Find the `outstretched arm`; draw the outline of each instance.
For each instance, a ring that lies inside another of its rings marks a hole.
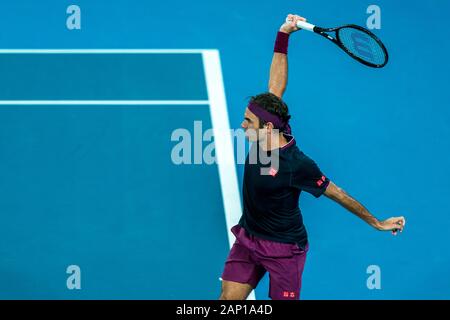
[[[288,72],[287,49],[287,43],[289,35],[300,29],[295,25],[298,20],[306,21],[306,19],[297,15],[288,14],[286,22],[280,28],[276,43],[272,61],[270,69],[269,88],[269,92],[270,92],[281,98],[286,88],[287,84]],[[284,44],[286,48],[286,53],[284,49],[283,51]]]
[[[402,232],[405,224],[405,219],[403,216],[399,217],[393,217],[383,221],[378,220],[360,203],[347,194],[346,192],[337,186],[332,182],[330,182],[324,194],[331,199],[335,201],[341,205],[345,208],[353,213],[373,227],[381,231],[391,231],[395,236],[398,231]]]

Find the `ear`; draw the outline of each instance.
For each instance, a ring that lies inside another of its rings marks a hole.
[[[274,128],[273,124],[271,122],[267,122],[269,123],[266,123],[266,125],[268,133],[272,133],[272,131]]]

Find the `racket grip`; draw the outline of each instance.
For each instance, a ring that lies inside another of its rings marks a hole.
[[[297,27],[305,30],[312,31],[313,33],[315,25],[312,24],[304,21],[297,21]]]

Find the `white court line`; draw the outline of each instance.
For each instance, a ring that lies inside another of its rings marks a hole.
[[[233,225],[237,224],[242,213],[236,167],[234,157],[234,152],[228,114],[220,59],[218,50],[203,50],[203,59],[208,96],[212,121],[218,166],[224,207],[229,245],[231,249],[235,238],[230,229]],[[249,295],[248,300],[255,300],[255,294],[253,290]]]
[[[19,54],[23,53],[28,54],[28,53],[39,54],[52,54],[75,53],[105,54],[149,54],[147,53],[156,54],[160,53],[163,54],[200,54],[206,50],[202,49],[0,49],[0,54],[11,53],[15,53]]]
[[[0,105],[209,105],[209,101],[205,100],[0,100]]]

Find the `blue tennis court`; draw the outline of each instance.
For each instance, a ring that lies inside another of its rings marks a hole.
[[[202,53],[128,53],[80,51],[57,52],[37,52],[4,53],[0,55],[0,67],[3,71],[2,84],[0,116],[1,158],[1,194],[0,207],[6,219],[2,225],[0,298],[34,298],[53,299],[82,298],[119,299],[125,296],[135,299],[216,298],[220,288],[219,278],[228,246],[227,232],[218,165],[176,165],[171,158],[172,150],[177,141],[171,141],[172,133],[179,128],[192,129],[195,121],[201,121],[204,129],[213,128]],[[80,266],[84,287],[79,291],[69,291],[66,286],[66,268],[71,265]],[[65,66],[75,66],[68,76]],[[199,288],[209,288],[206,293]],[[202,188],[196,188],[200,180]]]

